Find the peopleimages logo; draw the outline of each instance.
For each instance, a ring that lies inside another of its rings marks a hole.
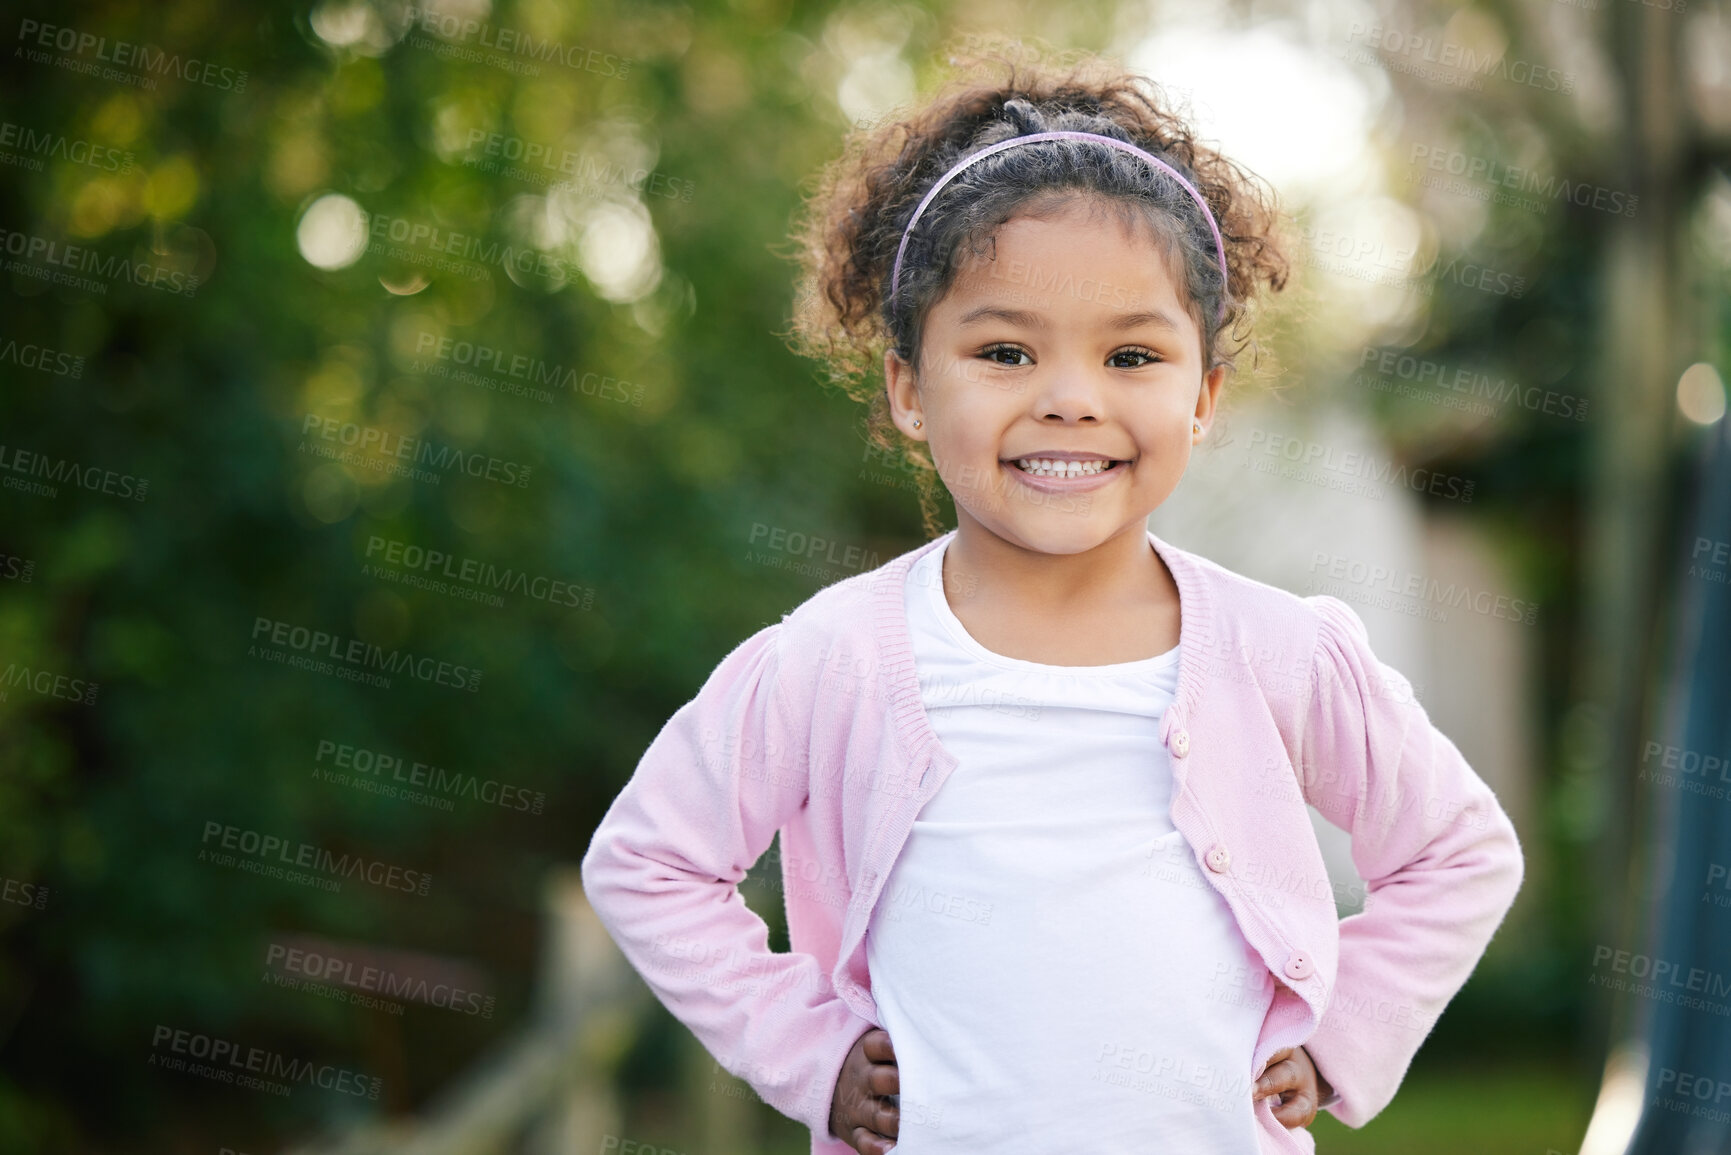
[[[477,692],[482,674],[481,670],[396,650],[386,651],[382,646],[260,616],[255,618],[252,637],[256,644],[262,637],[273,646],[284,647],[300,656],[332,658],[339,666],[320,661],[314,664],[325,668],[314,671],[328,673],[345,669],[354,675],[350,680],[365,681],[379,678],[369,670],[406,674],[424,682]],[[257,644],[248,647],[248,656],[280,661],[281,652]],[[389,684],[388,679],[382,679],[385,689]]]
[[[454,470],[472,477],[522,489],[528,485],[532,469],[529,465],[463,450],[392,430],[339,421],[331,417],[308,412],[302,422],[303,450],[309,437],[354,448],[364,457],[368,453],[449,473]],[[403,472],[424,475],[414,479],[438,482],[440,474],[405,467]],[[321,456],[340,456],[315,447],[312,451]]]
[[[462,597],[498,607],[506,603],[495,591],[502,591],[555,605],[587,610],[593,602],[595,588],[507,567],[502,569],[494,564],[371,534],[366,547],[362,575],[380,577],[403,584]]]
[[[307,980],[316,985],[335,986],[364,994],[409,1001],[485,1019],[494,1018],[496,996],[463,987],[435,976],[403,972],[388,965],[374,965],[365,958],[351,958],[280,942],[272,942],[266,949],[267,981],[272,970],[282,973],[284,978]],[[355,1000],[359,1006],[377,999]],[[293,982],[277,982],[282,986],[292,986]]]
[[[195,297],[200,278],[184,270],[114,255],[104,257],[94,249],[39,235],[0,228],[0,252],[13,259],[5,262],[7,272],[106,296],[108,285],[102,282],[128,283],[178,296]],[[100,280],[77,274],[92,274]]]
[[[880,563],[877,551],[868,552],[863,546],[842,543],[820,536],[755,522],[749,536],[749,543],[755,545],[761,542],[774,551],[796,557],[812,559],[822,555],[822,560],[830,564],[853,570],[875,569]],[[747,560],[764,560],[761,556],[756,559],[748,556]],[[836,551],[839,546],[843,552],[838,556]]]
[[[301,1083],[377,1101],[383,1080],[330,1064],[315,1064],[307,1060],[299,1060],[259,1047],[245,1047],[233,1041],[159,1024],[153,1030],[150,1065],[197,1074],[217,1081],[267,1090],[286,1096],[294,1083]],[[182,1055],[207,1062],[201,1069],[175,1057]],[[259,1086],[260,1079],[281,1081],[271,1086]]]
[[[1562,201],[1618,215],[1634,216],[1638,205],[1639,196],[1585,182],[1550,176],[1542,177],[1530,169],[1507,165],[1495,160],[1416,142],[1412,147],[1409,162],[1413,170],[1423,167],[1471,182],[1481,180],[1498,189],[1508,189],[1553,201]],[[1493,199],[1490,190],[1476,184],[1444,183],[1409,170],[1408,180],[1481,199]],[[1540,200],[1526,201],[1517,196],[1505,202],[1544,213],[1549,207]],[[1495,199],[1504,204],[1505,195],[1499,191]]]
[[[187,57],[147,44],[115,40],[75,28],[42,23],[24,18],[19,25],[17,54],[34,63],[53,63],[77,73],[92,74],[154,90],[156,77],[173,76],[185,82],[236,93],[245,91],[248,72],[192,57]],[[49,56],[49,50],[67,54],[56,59]]]
[[[338,854],[309,843],[292,843],[285,838],[214,821],[205,821],[201,844],[208,848],[213,840],[223,850],[236,851],[262,862],[278,863],[291,868],[316,871],[336,880],[356,878],[382,888],[426,896],[431,882],[431,874],[348,853]],[[222,859],[234,856],[216,855],[208,849],[201,849],[200,860],[216,861],[218,865],[236,865]]]
[[[76,379],[81,378],[85,360],[83,356],[70,354],[32,343],[21,344],[15,340],[7,340],[0,348],[0,363],[9,363],[57,376],[64,376]]]
[[[8,121],[0,121],[0,150],[17,150],[0,152],[0,162],[33,171],[44,171],[44,159],[59,159],[109,172],[122,173],[130,172],[134,166],[134,157],[132,152]]]
[[[1721,541],[1697,536],[1692,551],[1687,575],[1720,584],[1731,584],[1731,541]]]
[[[15,580],[28,584],[32,579],[36,563],[33,559],[26,559],[0,551],[0,580]]]
[[[539,75],[539,69],[527,62],[511,59],[518,56],[546,63],[556,63],[570,69],[612,78],[626,78],[633,60],[536,35],[527,31],[474,19],[465,12],[447,12],[436,6],[406,8],[407,18],[423,38],[417,47],[428,47],[424,34],[434,34],[452,43],[440,47],[447,49],[465,47],[471,39],[485,54],[469,48],[466,56],[479,62],[512,65],[512,70],[525,75]]]
[[[42,696],[91,705],[95,703],[99,686],[97,682],[79,678],[47,669],[37,668],[12,662],[0,672],[0,702],[7,699],[9,690],[21,687]]]
[[[1554,390],[1522,385],[1505,377],[1493,377],[1488,373],[1403,353],[1396,349],[1382,349],[1367,344],[1361,354],[1360,369],[1372,368],[1381,373],[1444,394],[1458,394],[1467,403],[1478,400],[1493,406],[1513,404],[1525,409],[1576,421],[1585,421],[1591,399]]]
[[[404,757],[320,738],[316,745],[313,776],[327,780],[346,779],[355,782],[383,783],[388,771],[391,782],[401,784],[405,798],[412,794],[411,787],[422,787],[436,795],[441,809],[452,810],[449,798],[467,798],[506,809],[541,815],[545,802],[545,793],[458,771],[451,771],[419,761],[408,762]]]
[[[1359,587],[1366,593],[1385,594],[1395,599],[1408,599],[1412,603],[1427,601],[1444,608],[1465,608],[1481,615],[1530,625],[1535,623],[1538,607],[1535,603],[1452,581],[1445,584],[1430,576],[1322,551],[1313,551],[1307,590],[1337,596],[1352,592],[1334,582]],[[1444,612],[1431,620],[1446,621],[1448,615]],[[1400,607],[1372,600],[1386,608]],[[1333,583],[1320,581],[1325,574]]]
[[[464,165],[485,172],[496,172],[540,186],[552,185],[553,190],[614,185],[638,193],[690,203],[696,184],[644,168],[629,170],[610,161],[567,149],[557,150],[548,145],[481,129],[470,129]]]
[[[1662,1066],[1656,1086],[1659,1092],[1673,1091],[1682,1099],[1692,1099],[1704,1102],[1710,1100],[1718,1107],[1724,1106],[1731,1097],[1731,1081],[1709,1075],[1701,1075]],[[1718,1122],[1731,1118],[1725,1111],[1715,1109]]]
[[[415,350],[417,357],[426,356],[472,368],[478,372],[505,376],[526,381],[533,385],[546,385],[589,396],[641,406],[644,395],[643,386],[592,371],[583,371],[478,343],[441,336],[424,330],[419,332]],[[544,391],[538,391],[548,401],[552,396]],[[424,367],[417,361],[416,368]]]
[[[1421,275],[1412,272],[1416,248],[1394,248],[1377,239],[1334,230],[1304,227],[1299,231],[1308,243],[1297,258],[1301,264],[1337,275],[1397,288],[1407,288],[1429,296],[1443,281],[1502,296],[1521,298],[1527,287],[1525,277],[1454,256],[1445,263],[1437,262]]]
[[[562,283],[572,278],[563,259],[535,249],[457,232],[422,221],[370,212],[367,218],[368,251],[410,259],[412,249],[423,249],[429,254],[441,254],[454,260],[430,263],[479,279],[485,276],[487,267],[495,265],[507,273],[512,269],[523,275],[535,275]],[[409,246],[405,249],[387,247],[387,240],[391,246]]]
[[[1349,492],[1361,492],[1380,501],[1384,495],[1379,484],[1389,484],[1470,504],[1477,484],[1472,480],[1420,467],[1409,467],[1356,450],[1340,451],[1329,445],[1255,428],[1248,439],[1246,464],[1260,472],[1275,472],[1273,467],[1282,459],[1296,468],[1279,474]],[[1319,470],[1336,476],[1325,477]]]
[[[1589,984],[1656,1000],[1721,1016],[1731,1017],[1731,1004],[1714,1001],[1731,995],[1731,978],[1721,972],[1681,964],[1675,961],[1618,949],[1602,944],[1595,947]],[[1599,969],[1608,963],[1609,975]]]
[[[1354,21],[1350,26],[1347,37],[1348,44],[1357,41],[1382,54],[1391,67],[1424,79],[1457,85],[1464,81],[1469,88],[1480,89],[1484,78],[1493,76],[1511,83],[1566,94],[1575,92],[1574,74],[1519,59],[1510,59],[1500,50],[1494,55],[1481,55],[1472,46],[1451,40]]]
[[[49,888],[37,883],[26,882],[10,878],[4,878],[0,883],[0,901],[40,910],[44,909],[50,892]]]
[[[145,500],[149,487],[149,480],[96,466],[84,466],[70,460],[54,458],[36,451],[0,444],[0,474],[15,473],[62,483],[69,481],[83,489],[138,501]],[[51,498],[58,496],[58,486],[5,476],[0,482],[4,487]]]

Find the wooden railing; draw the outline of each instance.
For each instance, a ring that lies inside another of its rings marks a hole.
[[[293,1148],[288,1155],[533,1155],[602,1150],[606,1137],[618,1135],[622,1121],[611,1078],[612,1067],[631,1042],[647,992],[585,899],[578,869],[572,865],[551,871],[544,888],[547,929],[529,1023],[411,1118],[361,1123],[341,1134]]]

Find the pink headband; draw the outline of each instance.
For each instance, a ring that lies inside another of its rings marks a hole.
[[[1199,205],[1214,237],[1219,267],[1223,278],[1223,286],[1229,283],[1223,241],[1214,217],[1205,201],[1196,188],[1170,165],[1135,145],[1101,134],[1077,131],[1047,131],[1015,137],[986,147],[962,159],[935,182],[918,204],[903,233],[893,268],[890,301],[894,301],[899,289],[899,278],[904,255],[913,229],[930,203],[949,181],[970,165],[984,158],[1014,146],[1042,141],[1066,139],[1095,141],[1138,156],[1157,168],[1171,175]],[[1225,316],[1226,303],[1223,298],[1219,316]]]

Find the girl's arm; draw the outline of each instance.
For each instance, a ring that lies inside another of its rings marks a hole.
[[[1432,725],[1405,678],[1373,656],[1363,623],[1340,599],[1320,595],[1306,598],[1322,615],[1309,705],[1300,742],[1300,774],[1306,799],[1332,822],[1350,831],[1352,859],[1366,884],[1364,910],[1340,921],[1339,967],[1326,1014],[1305,1048],[1338,1097],[1328,1108],[1347,1125],[1360,1127],[1390,1102],[1414,1054],[1448,1002],[1463,985],[1513,902],[1523,875],[1523,859],[1513,826],[1493,795],[1449,739]]]
[[[840,1001],[814,955],[769,951],[766,923],[746,906],[736,887],[782,827],[807,800],[806,730],[776,683],[781,626],[778,621],[751,635],[722,660],[696,695],[666,722],[596,830],[581,866],[586,896],[621,950],[668,1010],[688,1027],[724,1068],[751,1084],[769,1105],[826,1136],[833,1092],[843,1061],[857,1039],[874,1026]]]

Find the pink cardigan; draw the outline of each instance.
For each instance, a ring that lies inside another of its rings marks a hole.
[[[1472,970],[1513,901],[1524,871],[1515,831],[1492,793],[1414,699],[1406,679],[1372,655],[1361,620],[1340,599],[1298,596],[1232,572],[1148,535],[1181,593],[1181,655],[1177,694],[1162,723],[1174,773],[1171,818],[1278,984],[1255,1050],[1253,1075],[1276,1049],[1304,1044],[1338,1096],[1328,1109],[1350,1126],[1361,1126],[1390,1102],[1423,1038]],[[879,1025],[864,950],[864,928],[918,812],[956,766],[933,732],[921,702],[904,608],[904,580],[913,561],[955,534],[953,530],[878,567],[828,586],[736,646],[659,732],[596,830],[581,867],[587,898],[622,951],[658,997],[727,1070],[748,1082],[772,1107],[812,1128],[814,1155],[842,1155],[852,1149],[827,1133],[831,1098],[843,1059],[862,1032]],[[735,889],[779,830],[790,952],[770,952],[766,927]],[[1363,912],[1341,920],[1304,803],[1350,832],[1353,859],[1367,886]],[[1313,1152],[1309,1131],[1284,1129],[1265,1100],[1256,1110],[1263,1152]]]

